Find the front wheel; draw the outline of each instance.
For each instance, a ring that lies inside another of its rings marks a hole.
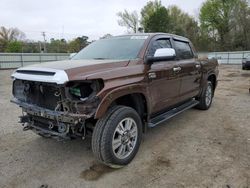
[[[205,87],[203,89],[200,97],[199,98],[199,103],[196,107],[199,109],[204,110],[208,110],[210,107],[211,106],[214,94],[214,89],[213,85],[211,81],[207,81],[207,83]]]
[[[92,140],[92,149],[95,156],[98,160],[112,167],[121,167],[128,164],[135,156],[139,148],[141,140],[142,134],[142,126],[141,119],[138,114],[135,110],[129,107],[121,106],[117,106],[109,110],[103,118],[98,121],[94,130]]]

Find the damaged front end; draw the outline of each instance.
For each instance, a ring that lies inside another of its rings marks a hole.
[[[84,138],[88,132],[92,132],[93,125],[95,121],[93,117],[100,101],[96,94],[103,88],[103,84],[102,80],[81,81],[73,82],[68,82],[65,84],[59,84],[15,79],[13,82],[13,94],[14,98],[10,101],[18,105],[22,108],[23,114],[20,118],[20,123],[24,124],[24,130],[32,130],[38,134],[45,137],[51,137],[59,139],[68,139],[76,137]]]

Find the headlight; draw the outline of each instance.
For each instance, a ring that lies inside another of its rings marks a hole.
[[[103,81],[101,80],[89,80],[91,81],[75,82],[71,82],[67,84],[68,92],[70,96],[69,97],[76,100],[82,100],[88,98],[88,97],[96,95],[103,87]]]
[[[81,89],[78,87],[73,87],[69,89],[70,93],[75,96],[79,97],[83,96],[81,94]]]

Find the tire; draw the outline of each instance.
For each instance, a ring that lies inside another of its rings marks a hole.
[[[99,119],[94,129],[92,140],[92,150],[95,157],[101,162],[113,168],[119,168],[124,166],[131,162],[135,156],[138,151],[141,142],[142,134],[142,126],[141,119],[138,114],[135,110],[129,107],[123,106],[115,106],[107,112],[103,118]]]
[[[242,70],[246,70],[245,66],[242,66]]]
[[[199,98],[199,104],[195,107],[201,110],[208,110],[210,107],[211,106],[214,94],[214,89],[213,85],[211,81],[207,81],[206,85],[203,89],[200,97]]]

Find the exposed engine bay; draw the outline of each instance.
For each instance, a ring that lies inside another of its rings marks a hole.
[[[76,137],[81,137],[85,139],[88,129],[91,129],[94,122],[93,116],[99,103],[99,99],[96,95],[104,86],[102,80],[95,80],[75,82],[69,82],[66,84],[59,85],[59,84],[15,79],[13,83],[13,91],[14,98],[11,102],[18,104],[22,109],[23,114],[20,118],[20,123],[24,124],[24,130],[32,130],[38,134],[45,137],[54,137],[60,139],[68,139]]]

